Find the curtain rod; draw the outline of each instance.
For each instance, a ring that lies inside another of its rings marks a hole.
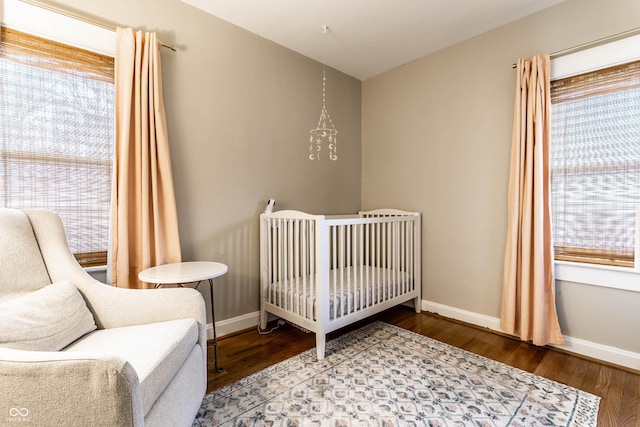
[[[634,35],[640,32],[640,26],[623,32],[608,36],[565,49],[551,53],[549,58],[554,58],[562,56],[582,50],[605,43],[611,41],[622,38]],[[512,64],[512,68],[516,68],[517,64]]]
[[[99,20],[70,10],[64,9],[49,3],[37,0],[19,0],[22,2],[33,5],[40,8],[65,16],[102,28],[111,31],[116,31],[117,25],[109,22]],[[175,52],[176,49],[175,45],[168,45],[160,41],[162,46]]]

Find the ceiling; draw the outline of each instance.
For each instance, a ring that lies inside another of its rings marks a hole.
[[[209,13],[361,80],[371,77],[431,53],[493,29],[559,3],[565,0],[311,0],[181,0]]]

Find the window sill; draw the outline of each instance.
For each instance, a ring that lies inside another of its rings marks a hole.
[[[107,276],[106,278],[107,266],[105,265],[101,266],[97,266],[87,267],[83,269],[94,279],[99,281],[103,283],[107,283]]]
[[[106,272],[107,268],[106,264],[101,266],[83,267],[84,270],[89,273],[100,272]]]
[[[636,292],[640,292],[640,272],[630,268],[581,263],[562,261],[554,261],[554,271],[556,280],[567,281],[630,291]]]

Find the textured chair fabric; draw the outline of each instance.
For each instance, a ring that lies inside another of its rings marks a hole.
[[[23,212],[16,210],[5,210],[0,215],[0,259],[2,263],[0,270],[0,301],[13,298],[39,289],[44,286],[52,283],[43,260],[30,222]]]
[[[40,426],[81,425],[102,426],[191,426],[206,390],[206,318],[204,302],[199,292],[186,288],[139,290],[114,288],[94,280],[78,264],[69,249],[61,220],[55,213],[42,210],[15,210],[2,208],[0,214],[0,300],[4,302],[33,292],[53,283],[69,282],[78,289],[93,316],[97,329],[81,337],[60,351],[31,351],[12,349],[0,346],[0,425],[22,422]]]

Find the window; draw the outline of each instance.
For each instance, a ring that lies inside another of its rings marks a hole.
[[[551,194],[552,228],[556,260],[562,260],[630,267],[634,267],[636,210],[640,203],[640,61],[615,66],[553,81],[551,85]]]
[[[0,206],[16,208],[49,208],[59,213],[64,222],[71,249],[84,266],[106,264],[109,219],[111,167],[115,134],[114,123],[114,58],[2,27],[0,51]]]

